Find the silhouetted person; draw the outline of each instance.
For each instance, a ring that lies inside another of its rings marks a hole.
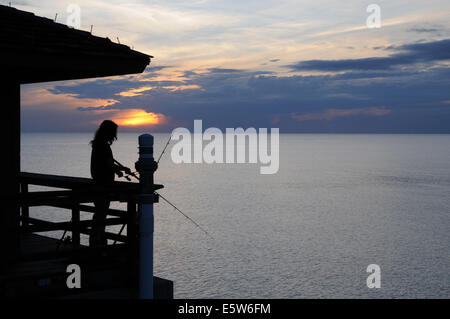
[[[94,138],[91,142],[92,148],[90,169],[92,177],[98,186],[106,188],[112,184],[116,173],[119,177],[123,176],[122,170],[128,174],[132,172],[128,168],[117,165],[114,161],[113,154],[110,146],[117,138],[117,131],[118,125],[109,120],[104,120],[95,134]],[[89,239],[90,246],[104,245],[108,244],[105,235],[105,225],[107,214],[110,204],[106,190],[94,202],[95,208],[95,212],[93,216],[93,223],[92,232]]]

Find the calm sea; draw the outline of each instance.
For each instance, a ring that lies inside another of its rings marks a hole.
[[[155,206],[155,274],[175,281],[175,298],[415,298],[450,298],[450,135],[366,135],[280,134],[280,169],[276,175],[259,175],[259,164],[173,164],[169,146],[156,174],[156,182],[166,185],[161,193],[213,235],[214,239],[208,237],[167,204],[160,202]],[[22,171],[89,177],[90,134],[40,134],[22,134]],[[132,168],[137,158],[137,134],[121,134],[113,147],[115,158]],[[366,284],[368,264],[378,264],[381,268],[381,289],[369,289]],[[30,210],[32,215],[55,220],[69,220],[69,215],[53,209],[43,207]],[[155,154],[159,155],[169,135],[155,134]],[[51,233],[57,238],[61,233]]]

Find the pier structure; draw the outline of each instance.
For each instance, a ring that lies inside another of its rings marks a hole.
[[[139,202],[142,191],[142,183],[116,181],[107,189],[96,186],[92,179],[69,176],[60,176],[20,171],[20,88],[21,84],[81,79],[142,73],[154,57],[132,50],[126,45],[115,43],[108,39],[95,36],[89,32],[78,30],[45,18],[7,6],[0,5],[0,66],[2,71],[1,104],[5,119],[0,127],[4,142],[1,161],[3,171],[1,199],[2,203],[0,218],[0,248],[2,255],[0,262],[0,294],[4,297],[113,298],[135,298],[139,297],[140,267]],[[94,213],[93,201],[101,194],[106,194],[111,201],[126,203],[126,210],[109,209],[106,226],[126,224],[126,235],[106,232],[109,244],[102,247],[88,247],[83,245],[82,236],[89,235],[92,224],[91,218],[83,219],[84,214]],[[173,282],[152,275],[152,298],[173,298]],[[37,217],[33,213],[43,207],[55,207],[61,214],[61,220],[55,221]],[[80,271],[80,287],[69,288],[70,265],[76,265]],[[68,236],[62,240],[46,235],[53,231],[64,231]],[[146,183],[145,190],[149,195],[164,186]],[[158,201],[155,195],[153,202]]]

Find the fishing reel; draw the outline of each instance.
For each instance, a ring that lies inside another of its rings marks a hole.
[[[114,162],[125,172],[120,171],[116,173],[119,177],[124,177],[127,181],[131,181],[131,177],[133,177],[137,180],[139,181],[141,179],[135,174],[139,172],[138,171],[132,172],[131,169],[121,164],[121,163],[114,159]]]
[[[123,177],[128,181],[131,181],[131,177],[133,177],[139,181],[139,177],[135,174],[139,172],[136,171],[134,172],[130,172],[129,174],[125,174]]]
[[[122,177],[126,179],[126,180],[131,182],[132,181],[131,177],[133,177],[137,180],[139,181],[139,176],[137,176],[138,172],[137,171],[133,172],[132,173],[130,169],[130,173],[125,173],[125,174],[121,172],[119,173],[121,174],[116,174],[120,177],[118,178],[122,178]]]

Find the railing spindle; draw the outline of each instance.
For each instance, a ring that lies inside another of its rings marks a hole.
[[[29,206],[27,205],[22,205],[21,214],[22,219],[21,223],[22,227],[26,227],[29,226]],[[22,195],[26,195],[28,192],[28,184],[26,183],[21,183],[21,191]]]
[[[80,210],[77,204],[72,209],[72,243],[74,247],[79,247],[80,245]]]

